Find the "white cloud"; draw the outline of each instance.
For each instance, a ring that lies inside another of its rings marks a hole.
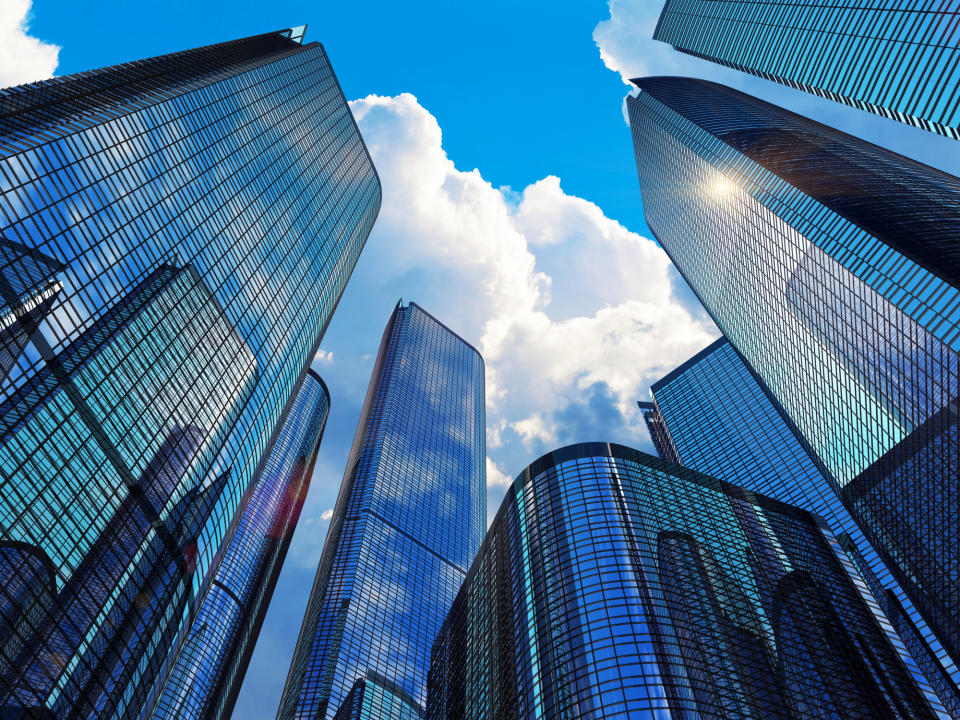
[[[320,559],[329,527],[329,523],[332,518],[333,510],[329,508],[318,514],[311,506],[316,504],[317,498],[308,495],[307,504],[296,526],[294,538],[291,544],[289,558],[292,564],[299,568],[308,569],[315,569]],[[322,478],[315,477],[312,485]]]
[[[403,296],[417,301],[478,347],[486,361],[489,486],[501,488],[534,457],[561,444],[589,440],[609,440],[638,446],[646,436],[634,401],[646,397],[648,384],[709,343],[718,332],[699,310],[686,308],[677,298],[669,259],[653,241],[629,231],[588,201],[565,193],[558,178],[549,176],[519,191],[492,187],[477,170],[459,171],[443,151],[441,130],[435,118],[409,93],[394,97],[371,96],[350,103],[384,184],[383,206],[365,255],[368,275],[381,283],[403,281]]]
[[[535,445],[545,445],[555,441],[556,435],[549,426],[542,413],[535,413],[523,419],[513,422],[510,427],[522,440],[527,447]]]
[[[0,88],[46,79],[52,76],[57,66],[59,50],[58,46],[45,43],[28,35],[31,0],[1,0],[0,5]]]
[[[671,45],[652,39],[664,3],[647,0],[608,0],[609,17],[595,25],[593,39],[607,68],[618,73],[625,84],[635,89],[630,79],[644,76],[681,75],[705,78],[756,93],[758,87],[782,96],[782,86],[712,62],[675,50]]]
[[[319,349],[314,357],[314,362],[321,364],[328,365],[332,364],[334,360],[334,355],[333,351],[329,351],[321,349]]]
[[[742,89],[745,81],[745,74],[678,51],[668,44],[652,39],[664,3],[647,0],[608,0],[609,17],[596,25],[593,32],[593,39],[607,68],[619,74],[622,81],[633,90],[637,89],[629,80],[638,77],[672,75],[704,77]],[[628,121],[625,101],[622,106],[624,121]]]
[[[610,17],[597,25],[594,30],[593,37],[605,66],[620,74],[625,83],[632,86],[629,79],[641,76],[670,74],[676,71],[678,60],[676,53],[669,45],[651,40],[664,3],[648,0],[608,0]]]
[[[501,468],[488,456],[486,462],[487,486],[493,488],[507,488],[512,481],[511,477],[503,472]]]

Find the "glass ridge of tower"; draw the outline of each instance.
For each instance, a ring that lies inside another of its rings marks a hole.
[[[397,304],[385,329],[278,712],[278,718],[345,718],[376,707],[375,717],[417,717],[425,705],[431,645],[481,543],[486,522],[484,372],[483,359],[475,349],[416,304]]]
[[[167,681],[153,717],[182,720],[230,717],[306,496],[330,406],[329,392],[321,377],[309,369],[304,376],[256,485],[242,503],[238,524],[223,553],[210,588],[202,602]]]
[[[960,427],[956,407],[960,378],[958,291],[953,263],[959,251],[954,230],[960,216],[960,183],[958,179],[722,85],[685,78],[645,78],[634,81],[643,92],[627,100],[646,219],[655,236],[722,331],[793,423],[815,462],[955,663],[960,656],[960,545],[957,541],[959,487],[939,479],[960,477]]]
[[[682,465],[820,515],[832,530],[873,593],[878,612],[885,612],[884,622],[891,630],[891,642],[904,645],[911,655],[904,659],[922,687],[929,683],[951,717],[960,715],[960,691],[941,663],[954,667],[904,593],[860,529],[776,405],[727,339],[722,337],[651,385],[650,422],[661,429],[658,451],[665,442],[667,451]],[[890,611],[891,603],[896,603],[898,610]]]
[[[379,211],[380,182],[322,45],[302,42],[304,28],[292,28],[0,91],[0,468],[0,712],[4,717],[113,718],[149,716],[217,569],[217,561],[238,521],[238,509],[261,475],[305,373]]]
[[[476,720],[499,717],[574,718],[746,717],[937,718],[853,581],[853,569],[827,525],[810,513],[626,447],[607,443],[582,443],[551,452],[534,462],[512,483],[433,647],[426,720]]]
[[[960,17],[950,3],[926,0],[896,3],[850,3],[843,0],[818,0],[802,3],[778,1],[758,3],[729,0],[666,0],[653,38],[671,44],[676,50],[956,139],[960,137]]]

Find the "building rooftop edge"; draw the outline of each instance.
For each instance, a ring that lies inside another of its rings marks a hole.
[[[801,113],[759,96],[717,81],[694,77],[674,75],[653,75],[631,78],[630,82],[658,103],[701,128],[700,123],[679,112],[646,86],[650,81],[674,81],[684,84],[711,87],[722,93],[734,96],[746,101],[784,115],[802,125],[810,126],[843,136],[870,147],[906,163],[911,164],[928,172],[940,175],[949,180],[955,181],[959,178],[952,173],[927,164],[918,159],[888,147],[847,132],[807,114]],[[726,141],[711,131],[706,131],[726,144]]]
[[[309,367],[306,373],[318,382],[326,395],[329,403],[331,399],[330,391],[327,385],[321,376],[316,371]]]
[[[474,352],[480,360],[481,366],[485,368],[484,358],[480,352],[474,345],[463,338],[460,334],[453,330],[446,324],[441,321],[435,316],[414,301],[410,301],[406,307],[412,307],[423,313],[459,340]],[[397,307],[403,307],[401,298]]]
[[[722,334],[718,339],[670,371],[658,380],[651,384],[650,389],[655,395],[657,390],[678,377],[691,367],[718,350],[730,341]]]
[[[571,444],[549,452],[536,459],[515,478],[511,487],[520,487],[548,469],[569,461],[594,457],[605,457],[632,461],[657,469],[698,485],[712,488],[743,499],[754,504],[760,504],[786,514],[810,516],[810,512],[795,506],[755,492],[731,482],[723,481],[712,476],[663,459],[640,450],[616,443],[594,441]],[[503,502],[508,503],[512,497],[509,491]]]

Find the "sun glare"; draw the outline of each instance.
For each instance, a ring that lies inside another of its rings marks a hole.
[[[722,201],[730,198],[737,187],[736,183],[724,175],[718,175],[711,182],[709,188],[709,192],[712,198],[718,201]]]

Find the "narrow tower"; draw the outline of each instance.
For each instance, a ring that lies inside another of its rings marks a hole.
[[[480,353],[414,303],[396,306],[385,330],[281,702],[278,718],[418,717],[426,700],[426,685],[432,644],[482,540],[485,527],[484,365]]]
[[[209,590],[203,600],[165,687],[153,717],[174,720],[229,720],[306,496],[330,406],[328,390],[319,375],[309,370],[305,375],[259,479],[242,504],[238,524],[224,552]]]

